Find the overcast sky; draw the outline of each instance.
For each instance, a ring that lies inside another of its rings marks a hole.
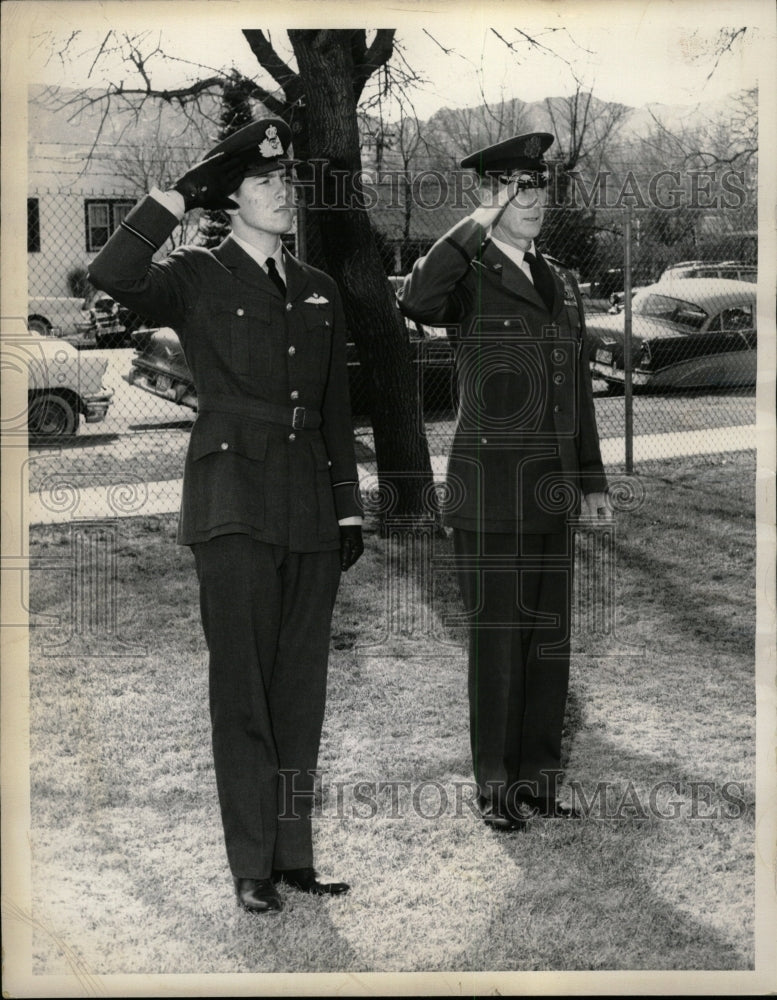
[[[480,104],[481,86],[490,101],[503,95],[530,100],[571,92],[574,70],[600,98],[636,106],[654,102],[685,104],[718,97],[756,82],[763,53],[760,44],[774,42],[774,32],[766,19],[770,5],[760,0],[654,0],[562,0],[467,4],[459,2],[392,5],[391,9],[358,3],[337,6],[329,3],[258,4],[251,0],[201,3],[185,0],[150,3],[140,0],[120,4],[60,0],[52,4],[28,4],[41,13],[31,32],[30,80],[99,87],[109,78],[131,80],[126,67],[91,69],[98,47],[109,29],[145,33],[178,61],[158,60],[153,69],[154,86],[173,86],[201,73],[187,63],[201,63],[218,70],[235,63],[243,72],[255,75],[257,64],[240,32],[241,27],[270,27],[277,45],[286,44],[283,28],[306,17],[308,26],[363,24],[395,26],[408,63],[429,80],[412,95],[418,116],[424,119],[440,107]],[[760,23],[760,30],[749,29],[745,44],[724,58],[709,81],[715,37],[721,28]],[[69,50],[78,60],[51,58],[51,30],[62,41],[77,29]],[[518,30],[526,32],[561,58],[521,41]],[[513,53],[492,29],[519,47]]]

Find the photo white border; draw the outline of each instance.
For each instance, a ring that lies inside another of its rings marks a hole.
[[[775,870],[777,831],[775,652],[775,340],[759,339],[759,380],[757,390],[757,690],[757,912],[754,972],[611,972],[336,974],[143,975],[75,977],[31,975],[31,950],[34,921],[31,914],[28,666],[23,612],[28,600],[18,571],[27,557],[24,448],[4,448],[2,489],[3,621],[19,623],[2,631],[2,657],[0,786],[2,790],[2,918],[5,996],[83,996],[436,995],[531,994],[535,995],[760,994],[777,990]],[[31,23],[48,9],[58,18],[67,7],[69,22],[80,27],[96,21],[112,27],[121,19],[143,27],[172,19],[217,18],[219,24],[234,23],[237,30],[254,22],[280,29],[299,24],[315,27],[419,25],[433,30],[435,22],[455,17],[482,25],[520,23],[527,13],[544,12],[554,19],[565,16],[612,19],[615,8],[637,0],[529,0],[479,3],[395,0],[389,8],[368,0],[324,4],[307,0],[259,5],[248,0],[111,0],[102,4],[94,0],[8,0],[2,6],[2,204],[0,316],[26,316],[27,39]],[[687,15],[689,28],[716,22],[757,27],[759,35],[760,100],[759,189],[759,329],[774,331],[777,278],[777,240],[775,218],[777,183],[777,36],[775,6],[768,0],[659,0],[638,5],[646,14],[665,16],[669,25],[679,8]],[[26,383],[3,374],[3,418],[26,407]]]

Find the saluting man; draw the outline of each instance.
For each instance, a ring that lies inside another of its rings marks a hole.
[[[451,503],[446,519],[452,528],[458,579],[468,619],[471,749],[482,817],[489,826],[504,831],[520,829],[535,815],[554,817],[578,815],[558,798],[562,729],[568,685],[573,551],[570,522],[581,510],[597,522],[609,519],[584,336],[584,316],[579,291],[571,272],[537,252],[534,242],[541,230],[547,203],[547,168],[542,156],[554,139],[549,133],[529,133],[511,138],[465,157],[460,166],[474,169],[481,179],[482,205],[443,236],[415,265],[398,295],[401,311],[418,322],[455,326],[454,345],[460,404],[448,468]]]
[[[239,904],[257,914],[281,910],[278,882],[315,895],[340,895],[349,889],[344,882],[320,882],[313,866],[311,819],[312,791],[323,719],[331,617],[341,571],[347,570],[363,552],[360,508],[345,355],[346,338],[342,305],[333,279],[289,255],[279,237],[293,225],[293,193],[286,161],[292,133],[284,121],[272,118],[250,124],[218,144],[168,191],[154,190],[131,211],[89,268],[90,281],[133,310],[177,332],[198,394],[198,408],[186,459],[177,542],[192,547],[197,571],[202,622],[209,651],[209,683],[214,763],[228,859]],[[197,207],[226,210],[231,220],[231,234],[214,250],[183,246],[158,262],[152,258],[188,211]]]

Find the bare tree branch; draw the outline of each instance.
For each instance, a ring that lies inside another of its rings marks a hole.
[[[446,48],[428,31],[425,27],[422,32],[433,41],[441,50],[444,54],[449,55],[454,53],[454,49]]]
[[[300,90],[300,76],[284,62],[277,53],[262,29],[243,29],[243,34],[259,64],[268,72],[288,97],[291,97],[290,91]]]
[[[718,38],[716,58],[712,68],[706,78],[707,80],[711,79],[725,54],[731,51],[737,40],[744,37],[748,31],[748,27],[741,27],[737,29],[722,29],[719,33]]]

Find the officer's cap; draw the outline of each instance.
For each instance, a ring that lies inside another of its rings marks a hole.
[[[480,176],[504,174],[506,177],[518,171],[529,171],[542,175],[546,169],[543,155],[555,139],[549,132],[533,132],[514,136],[493,145],[472,153],[460,161],[461,168],[474,168]]]
[[[284,166],[291,140],[291,129],[281,118],[265,118],[243,127],[220,142],[207,153],[206,159],[220,152],[245,153],[248,164],[245,176],[255,176],[265,174]]]

